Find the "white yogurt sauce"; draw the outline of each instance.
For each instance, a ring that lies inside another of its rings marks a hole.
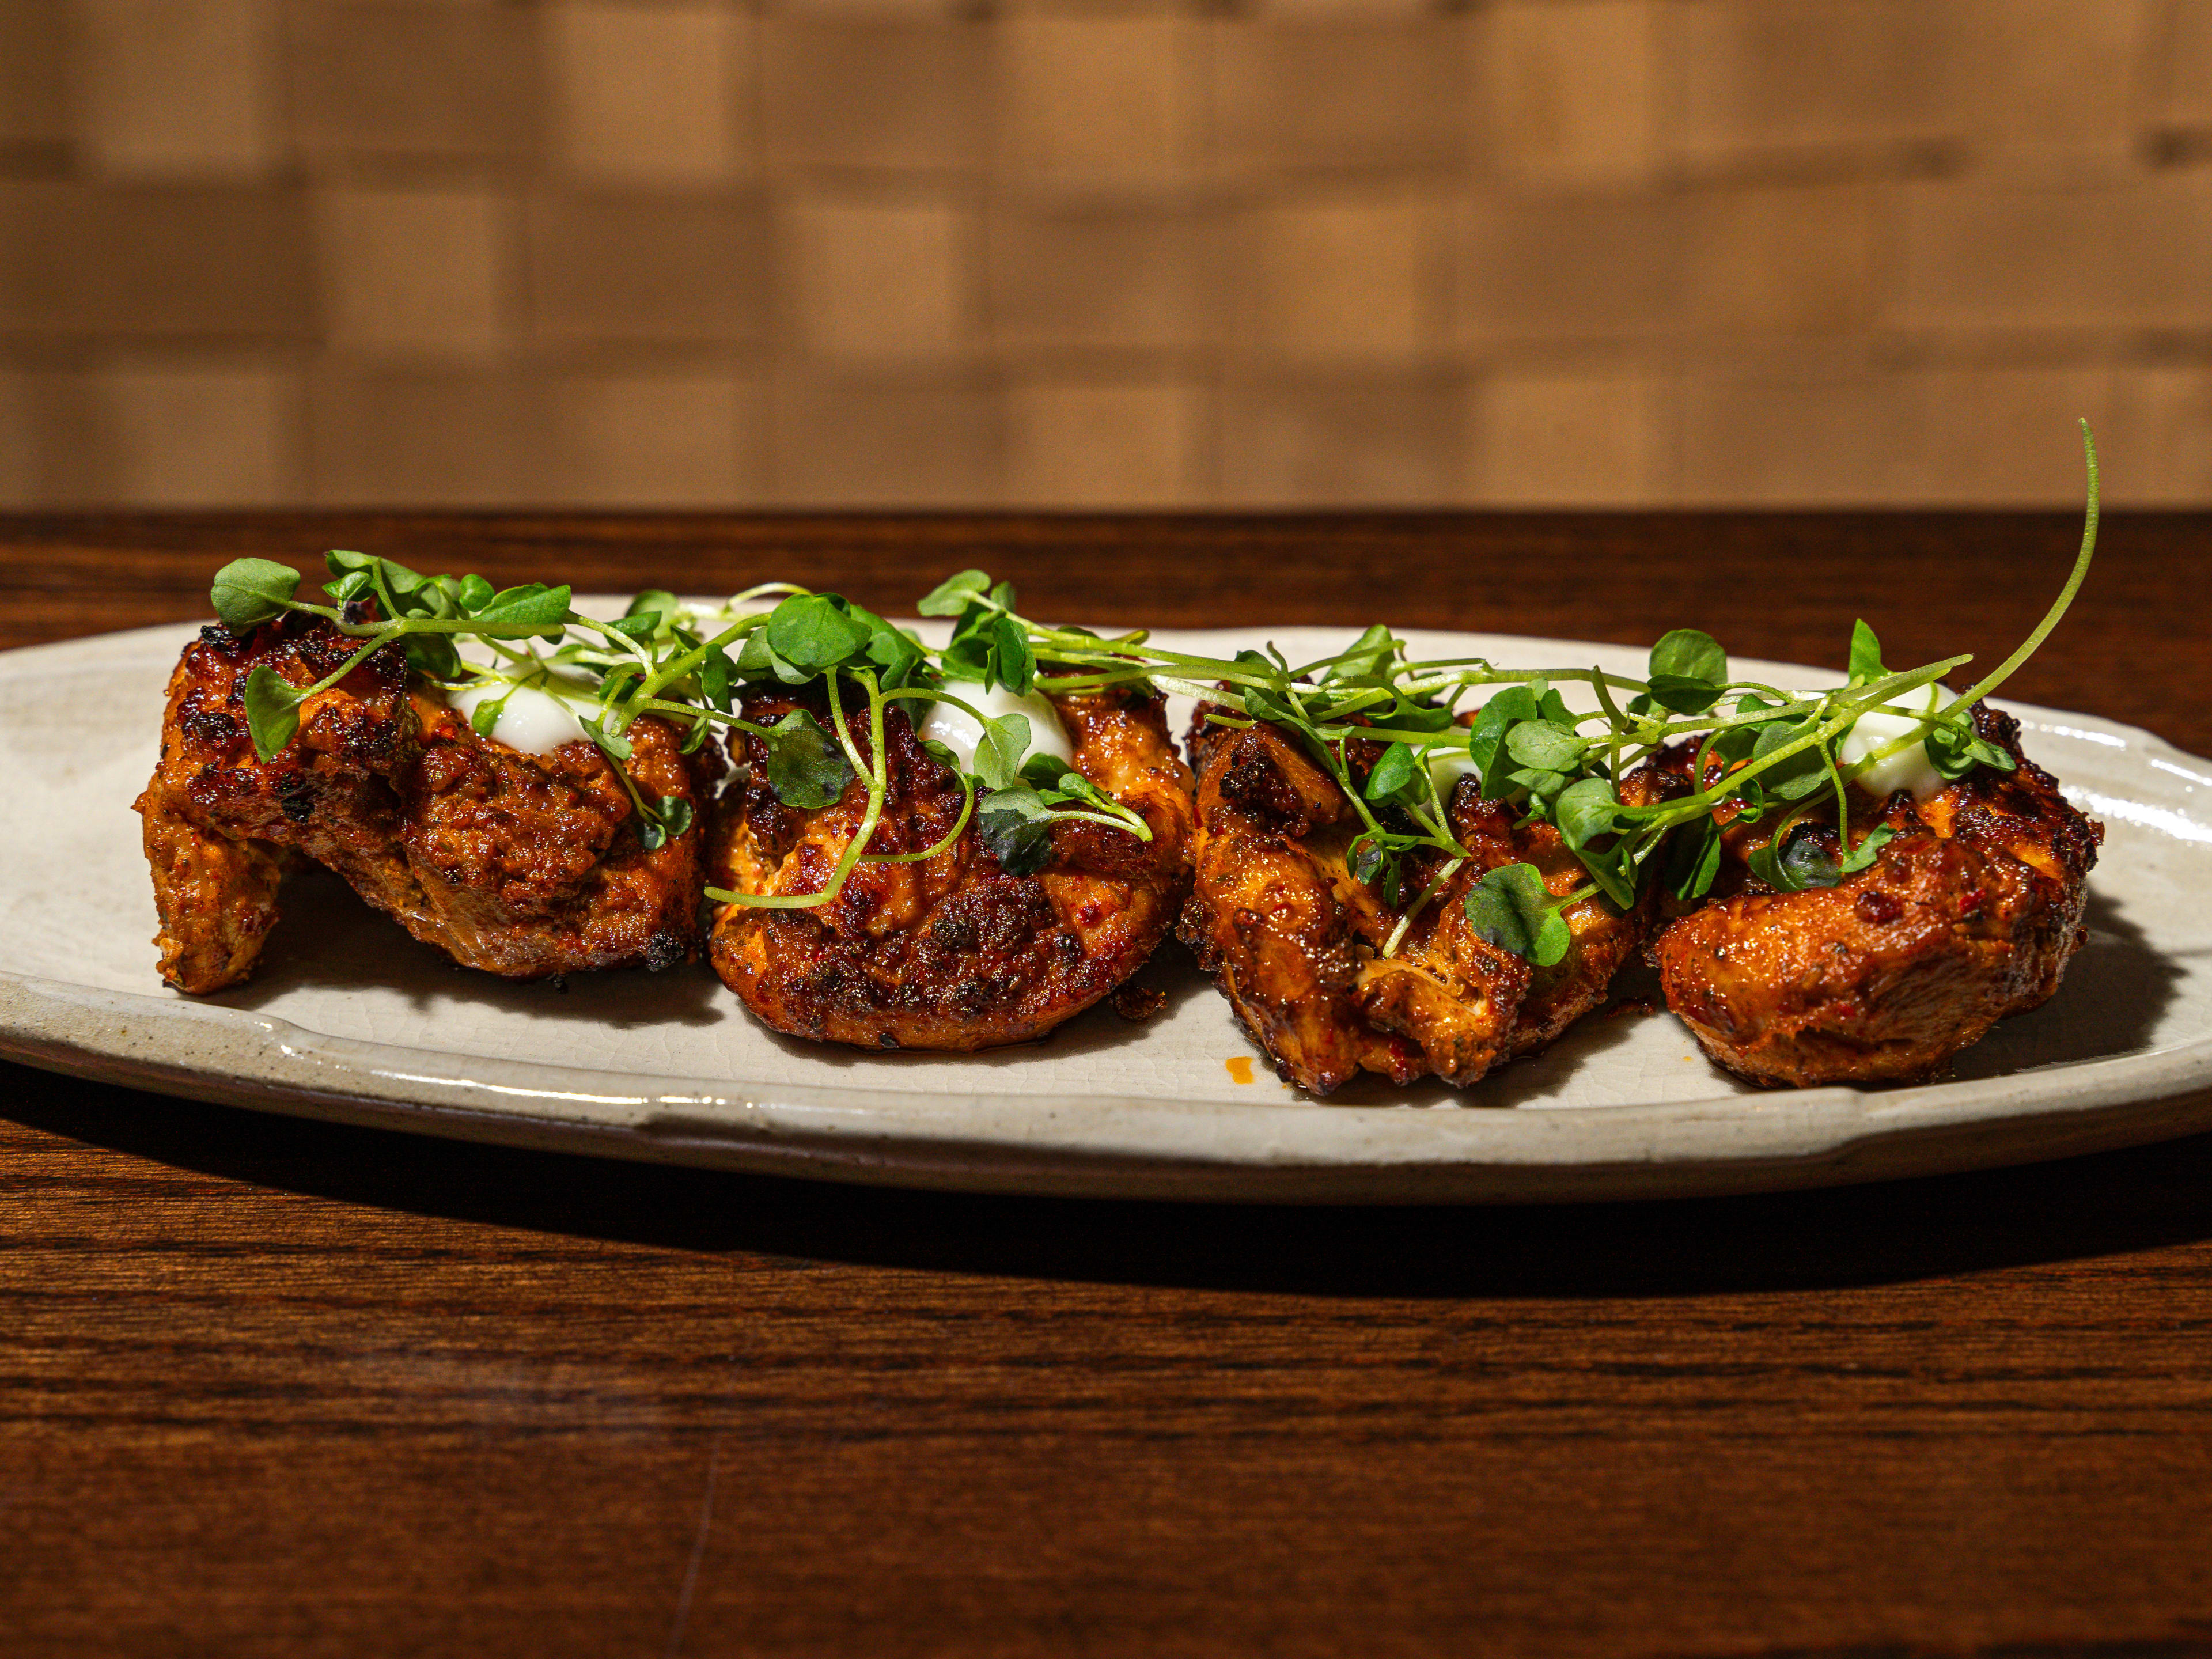
[[[1074,757],[1072,745],[1054,708],[1042,695],[1034,692],[1018,696],[1002,685],[987,691],[971,684],[957,684],[947,688],[992,720],[1018,712],[1029,720],[1030,737],[1028,754],[1047,754],[1072,764]],[[952,750],[962,770],[974,772],[976,750],[983,731],[976,719],[951,702],[939,702],[920,724],[918,736],[941,743]]]
[[[525,754],[544,755],[568,743],[586,738],[577,711],[593,712],[598,702],[589,684],[574,677],[550,675],[545,683],[557,689],[558,695],[535,686],[511,687],[505,682],[483,682],[453,691],[447,695],[447,704],[468,720],[482,702],[506,698],[489,735],[493,739]]]
[[[1863,771],[1853,780],[1855,786],[1880,799],[1902,789],[1910,790],[1917,799],[1925,799],[1941,792],[1948,783],[1930,761],[1923,741],[1915,743]],[[1910,714],[1875,711],[1861,715],[1837,747],[1838,763],[1847,768],[1917,729],[1918,722]],[[1934,711],[1946,705],[1955,694],[1937,684],[1926,687],[1924,697],[1911,692],[1895,701],[1902,706]]]

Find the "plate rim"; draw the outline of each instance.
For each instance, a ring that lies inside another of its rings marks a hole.
[[[1134,1094],[1072,1097],[732,1082],[606,1072],[325,1036],[267,1012],[98,988],[0,968],[0,1054],[52,1071],[258,1109],[531,1147],[872,1184],[1072,1196],[1328,1202],[1520,1201],[1696,1195],[1809,1187],[2041,1159],[2212,1128],[2212,1034],[2148,1050],[2002,1075],[1874,1091],[1845,1086],[1534,1110],[1485,1109],[1479,1097],[1437,1107],[1224,1103]],[[56,655],[94,656],[182,638],[196,623],[168,623],[0,651],[0,678],[33,670]],[[2146,755],[2212,768],[2153,732],[2100,716],[2004,702],[2024,722],[2099,731]],[[1287,1110],[1304,1126],[1290,1142],[1276,1136]],[[1285,629],[1174,629],[1175,634],[1289,632]],[[1240,1132],[1209,1137],[1198,1130],[1225,1121]],[[1595,643],[1492,635],[1586,648]],[[1830,678],[1835,671],[1772,664]]]

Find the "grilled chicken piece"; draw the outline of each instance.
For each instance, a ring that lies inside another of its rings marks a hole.
[[[1855,792],[1849,833],[1854,847],[1879,824],[1894,832],[1871,866],[1832,887],[1775,894],[1750,877],[1741,859],[1767,831],[1729,830],[1722,896],[1664,930],[1650,948],[1668,1003],[1714,1061],[1749,1081],[1771,1087],[1914,1081],[1941,1074],[1959,1052],[1984,1036],[1998,1019],[2037,1007],[2055,992],[2068,960],[2084,940],[2085,883],[2104,831],[2063,799],[2052,776],[2021,755],[2018,721],[1982,703],[1972,710],[1977,732],[2015,757],[2018,769],[2008,774],[1983,766],[1923,802],[1902,791],[1883,801]],[[1818,831],[1830,854],[1840,855],[1832,817]],[[1685,751],[1670,757],[1674,770],[1687,770]]]
[[[465,965],[519,979],[638,963],[665,969],[697,952],[703,828],[644,851],[628,790],[593,744],[580,740],[536,757],[480,736],[427,684],[412,678],[397,647],[380,651],[301,708],[299,733],[275,759],[262,763],[252,745],[241,699],[249,672],[265,664],[296,687],[319,681],[359,647],[328,624],[294,616],[240,637],[211,626],[185,650],[171,681],[159,766],[139,801],[160,921],[161,974],[180,990],[208,994],[247,977],[277,916],[281,879],[304,859],[328,866],[414,935]],[[633,726],[630,773],[642,790],[691,802],[702,825],[714,761],[684,754],[675,729],[648,717]]]
[[[1144,965],[1165,934],[1189,886],[1190,775],[1174,750],[1158,697],[1115,692],[1052,700],[1073,743],[1075,766],[1093,785],[1139,812],[1152,833],[1149,843],[1120,830],[1082,823],[1053,826],[1049,861],[1031,875],[1008,874],[970,823],[946,850],[918,862],[858,864],[835,900],[805,909],[723,905],[714,918],[709,957],[721,979],[769,1025],[788,1035],[866,1047],[963,1051],[1033,1040],[1105,997]],[[749,894],[799,896],[821,891],[865,813],[866,786],[855,779],[836,804],[811,812],[784,806],[770,789],[758,740],[733,733],[731,748],[738,766],[718,808],[710,858],[715,884]],[[884,718],[889,792],[867,851],[875,855],[921,852],[942,842],[957,820],[963,799],[960,778],[923,750],[903,709],[894,705]],[[827,701],[809,697],[747,697],[747,720],[771,723],[803,707],[829,726]],[[848,725],[862,757],[870,757],[865,719]]]
[[[1199,781],[1194,891],[1177,928],[1285,1080],[1324,1096],[1364,1069],[1402,1084],[1431,1073],[1454,1085],[1470,1085],[1502,1061],[1540,1049],[1603,999],[1609,981],[1645,935],[1649,905],[1625,915],[1600,896],[1579,902],[1562,912],[1573,941],[1559,963],[1539,968],[1476,934],[1463,910],[1465,893],[1491,869],[1522,861],[1535,866],[1555,897],[1587,882],[1583,868],[1552,825],[1516,827],[1510,810],[1482,798],[1477,780],[1462,779],[1448,803],[1453,831],[1473,856],[1414,917],[1393,954],[1382,953],[1404,913],[1349,872],[1347,855],[1364,823],[1334,781],[1285,729],[1262,721],[1242,731],[1209,726],[1202,706],[1189,738]],[[1410,902],[1443,866],[1441,855],[1408,862],[1401,896]],[[1355,780],[1370,769],[1382,745],[1353,743],[1349,758]]]

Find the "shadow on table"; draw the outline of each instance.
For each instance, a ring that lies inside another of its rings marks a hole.
[[[1678,1295],[1852,1286],[2131,1252],[2212,1238],[2212,1135],[2013,1170],[1759,1197],[1511,1208],[1246,1206],[985,1197],[845,1187],[507,1149],[296,1120],[160,1097],[0,1065],[7,1115],[28,1127],[202,1174],[301,1194],[477,1224],[684,1250],[989,1275],[1328,1295],[1450,1297]]]

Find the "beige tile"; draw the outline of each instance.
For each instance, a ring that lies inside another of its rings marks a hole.
[[[71,137],[72,20],[67,9],[55,0],[0,0],[0,145],[60,145]]]
[[[2111,505],[2203,507],[2212,504],[2212,369],[2195,365],[2185,367],[2125,368],[2111,375],[2104,416],[2097,427],[2102,489]]]
[[[553,404],[552,453],[557,465],[544,487],[543,497],[550,502],[598,507],[700,507],[747,504],[760,498],[763,409],[759,386],[735,374],[714,370],[574,377],[556,387]]]
[[[1589,3],[1561,4],[1551,0],[1510,0],[1486,15],[1485,82],[1492,151],[1507,176],[1540,185],[1620,185],[1646,179],[1656,166],[1660,88],[1656,0],[1589,0]]]
[[[308,499],[319,505],[489,507],[524,504],[541,493],[547,423],[539,389],[522,376],[501,369],[330,367],[310,377]]]
[[[1878,202],[1872,188],[1861,185],[1803,185],[1717,190],[1699,194],[1692,206],[1686,262],[1686,303],[1693,323],[1720,333],[1839,333],[1867,326],[1874,310],[1877,280]]]
[[[532,147],[537,115],[538,17],[533,11],[498,4],[454,4],[447,0],[319,0],[291,10],[291,110],[300,144],[310,155],[495,159],[525,156]]]
[[[81,0],[79,19],[84,135],[90,160],[109,176],[252,176],[266,171],[276,159],[276,17],[271,0]]]
[[[1300,170],[1338,173],[1354,168],[1445,168],[1459,165],[1467,155],[1468,134],[1469,43],[1467,20],[1449,15],[1412,21],[1221,21],[1215,24],[1211,54],[1218,152],[1226,168],[1247,174]]]
[[[926,357],[958,351],[972,337],[975,307],[975,227],[968,210],[945,202],[814,199],[799,204],[791,215],[792,304],[806,346],[823,356],[836,357]]]
[[[1431,204],[1415,200],[1316,204],[1268,209],[1256,215],[1250,229],[1252,283],[1249,304],[1241,312],[1242,334],[1255,352],[1304,361],[1409,362],[1434,349],[1443,334],[1444,267],[1439,214]]]
[[[990,253],[990,307],[999,341],[1018,349],[1093,349],[1164,352],[1195,349],[1215,334],[1206,301],[1207,277],[1215,268],[1213,224],[1205,216],[1190,211],[1088,204],[1048,210],[1008,210],[994,221]]]
[[[681,4],[645,4],[573,3],[555,7],[547,17],[549,65],[563,159],[570,173],[588,179],[634,183],[708,184],[730,178],[739,169],[739,117],[752,71],[751,19],[717,0]]]
[[[2141,326],[2201,328],[2212,325],[2212,177],[2200,173],[2169,173],[2107,185],[2057,187],[1927,184],[1905,189],[1899,321],[1917,328],[1966,331],[2014,328]]]
[[[772,495],[790,506],[841,507],[976,505],[1003,498],[1003,414],[998,391],[988,380],[967,375],[794,375],[776,387],[774,416]]]
[[[170,366],[115,369],[100,375],[98,386],[111,436],[113,499],[136,506],[169,507],[274,505],[296,498],[300,482],[293,461],[298,398],[292,375],[261,367]]]
[[[1925,499],[1925,471],[1920,459],[1926,421],[1923,388],[1911,374],[1812,373],[1686,377],[1680,392],[1677,495],[1684,504],[1800,507],[1910,505]]]
[[[1459,227],[1456,252],[1457,322],[1463,340],[1476,346],[1492,340],[1565,340],[1649,337],[1680,329],[1686,320],[1686,271],[1693,210],[1681,197],[1638,192],[1555,199],[1487,199],[1471,204]]]
[[[1195,469],[1202,438],[1205,399],[1198,388],[1185,385],[1042,381],[1014,388],[1008,410],[1009,492],[1012,499],[1047,507],[1125,508],[1188,504],[1194,499]]]
[[[0,509],[24,509],[44,504],[39,460],[49,425],[37,404],[31,375],[0,369]]]
[[[783,164],[927,172],[973,166],[982,159],[991,74],[988,34],[975,23],[776,16],[762,24],[763,97],[769,159]]]
[[[94,337],[299,340],[310,334],[314,312],[307,219],[296,190],[196,185],[95,186],[64,183],[0,181],[0,329]]]
[[[1768,151],[1887,144],[1957,136],[1966,123],[1959,81],[1972,72],[1971,52],[1961,61],[1954,8],[1918,0],[1687,0],[1669,9],[1668,53],[1679,76],[1674,121],[1679,144],[1691,156],[1710,160]]]
[[[1267,21],[1413,21],[1430,15],[1437,9],[1433,0],[1255,0],[1249,10]]]
[[[1474,441],[1474,495],[1488,504],[1534,507],[1623,507],[1650,504],[1665,495],[1668,454],[1666,386],[1656,376],[1632,368],[1597,368],[1577,371],[1506,371],[1492,376],[1482,386],[1471,436]]]
[[[758,8],[775,15],[834,21],[947,22],[974,16],[978,9],[973,0],[767,0]]]
[[[2185,126],[2212,127],[2212,0],[2170,0],[2167,32],[2164,41],[2160,113],[2167,122]]]
[[[486,189],[331,189],[319,200],[318,215],[332,343],[343,350],[382,356],[486,357],[508,343],[514,216],[510,203]]]
[[[608,193],[555,195],[533,203],[529,216],[527,283],[533,332],[544,341],[750,343],[763,337],[769,240],[765,210],[757,198],[733,194]]]
[[[1201,89],[1196,70],[1199,24],[1182,17],[1015,17],[999,26],[1006,159],[1012,170],[1037,180],[1058,185],[1155,186],[1173,184],[1188,173],[1199,141]]]
[[[0,468],[0,477],[11,489],[21,489],[21,504],[48,507],[88,507],[118,504],[112,423],[95,374],[81,371],[37,370],[8,376],[9,391],[0,394],[0,434],[14,453]],[[13,426],[20,434],[20,441],[5,428]]]
[[[2103,368],[2017,368],[1936,369],[1919,375],[1925,410],[1925,435],[1917,459],[1917,495],[1922,500],[1945,504],[2006,507],[2066,507],[2080,503],[2085,485],[2079,420],[2102,427],[2110,377]]]
[[[2132,161],[2139,120],[2149,108],[2153,18],[2148,0],[1972,0],[1958,18],[1972,68],[1960,80],[1984,166],[2042,166],[2065,156],[2097,160],[2115,169]]]
[[[1424,506],[1460,499],[1464,416],[1462,390],[1447,378],[1394,376],[1313,382],[1253,381],[1230,385],[1223,396],[1219,501],[1226,506]]]

